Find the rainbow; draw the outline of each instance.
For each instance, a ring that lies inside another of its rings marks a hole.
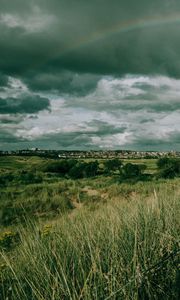
[[[129,20],[122,22],[122,21],[115,24],[109,27],[104,28],[100,30],[98,30],[87,36],[83,37],[79,39],[74,42],[73,41],[69,41],[69,43],[64,46],[60,48],[54,48],[54,50],[51,54],[51,57],[46,58],[44,62],[38,63],[37,62],[31,65],[32,69],[33,68],[42,64],[44,64],[50,60],[55,60],[63,57],[70,54],[74,51],[80,50],[82,48],[94,43],[108,38],[112,36],[117,34],[126,33],[140,29],[143,29],[156,27],[165,25],[169,25],[180,24],[180,13],[175,14],[152,17],[148,17],[139,19]]]
[[[180,23],[180,13],[176,14],[167,15],[152,17],[125,21],[126,22],[119,22],[108,28],[105,28],[101,30],[97,31],[86,37],[84,37],[78,40],[70,45],[68,45],[63,49],[60,51],[59,56],[64,55],[71,51],[78,50],[78,49],[93,43],[110,37],[114,35],[128,32],[140,29],[151,28],[160,26],[165,25],[172,25]]]

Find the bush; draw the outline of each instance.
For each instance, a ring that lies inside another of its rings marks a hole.
[[[70,170],[69,175],[71,178],[76,179],[91,177],[93,177],[97,175],[98,171],[98,162],[96,161],[92,162],[86,163],[79,163],[77,164]]]
[[[168,179],[173,179],[171,178],[179,177],[180,175],[180,159],[170,158],[162,158],[157,161],[157,164],[159,171],[157,175],[157,177]]]
[[[38,172],[35,172],[23,170],[21,171],[17,174],[17,175],[15,179],[16,182],[19,182],[24,184],[28,184],[41,183],[43,180],[42,174]]]
[[[84,167],[85,167],[84,170],[85,177],[93,177],[97,175],[98,171],[98,163],[97,161],[93,161],[93,162],[86,163]]]
[[[8,183],[12,182],[14,180],[14,176],[10,171],[9,173],[3,174],[0,175],[0,186],[4,186],[9,184]]]
[[[116,171],[120,170],[121,166],[122,166],[122,162],[118,159],[112,159],[110,160],[106,160],[104,164],[104,165],[105,170],[104,168],[105,173],[108,173],[106,174],[113,172],[111,171]]]
[[[57,173],[64,176],[68,174],[71,169],[72,168],[77,164],[76,160],[59,160],[61,161],[57,161],[52,163],[48,163],[43,169],[44,172]]]
[[[158,159],[157,163],[157,167],[160,169],[162,169],[168,166],[171,159],[168,158],[168,157],[165,157]]]
[[[146,166],[145,165],[141,165],[129,163],[125,164],[121,170],[121,179],[135,179],[137,180],[142,178],[143,174],[143,172],[146,168]]]
[[[43,177],[41,173],[40,172],[36,172],[24,170],[20,170],[22,171],[10,172],[9,172],[0,176],[0,186],[6,186],[14,184],[29,184],[40,183],[43,181]]]

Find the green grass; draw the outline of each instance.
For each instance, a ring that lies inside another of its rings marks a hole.
[[[147,166],[146,174],[147,173],[152,174],[156,172],[157,171],[157,167],[156,162],[157,164],[157,159],[123,159],[125,160],[121,160],[125,163],[140,164],[140,165],[143,164]]]
[[[107,199],[93,209],[94,203],[88,206],[84,205],[70,213],[50,221],[34,223],[27,218],[26,227],[19,225],[18,230],[21,242],[11,253],[1,252],[1,264],[3,271],[1,275],[1,298],[6,299],[7,295],[13,299],[151,299],[177,299],[178,278],[177,263],[177,258],[179,231],[178,215],[179,209],[179,179],[165,182],[153,183],[138,183],[133,186],[127,184],[121,185],[109,183],[109,187],[102,186],[96,190],[107,195]],[[81,189],[88,184],[93,190],[96,185],[95,181],[87,180],[82,180],[79,188],[72,181],[68,192],[73,196]],[[49,227],[44,227],[44,224],[49,224]],[[51,194],[51,200],[55,197]],[[167,256],[171,257],[166,261]]]
[[[36,168],[42,168],[47,162],[56,161],[60,161],[56,159],[43,158],[34,156],[27,157],[25,156],[1,156],[0,159],[0,170],[3,169],[9,170],[24,169],[31,169],[35,167]],[[146,165],[148,170],[155,170],[157,169],[156,165],[157,159],[124,159],[121,161],[125,163],[129,162],[137,164],[144,164]],[[83,160],[83,159],[79,161],[91,162],[89,161],[94,161],[93,159],[89,159]],[[100,164],[103,164],[104,160],[100,159],[98,160]]]
[[[1,156],[0,159],[0,171],[3,170],[9,170],[13,171],[14,170],[28,169],[40,168],[49,161],[53,161],[50,159],[42,158],[34,156],[27,157],[25,156]]]
[[[67,182],[62,180],[56,184],[46,184],[48,183],[29,185],[27,186],[25,185],[17,188],[16,186],[7,188],[1,191],[0,208],[1,214],[0,225],[8,225],[17,224],[24,221],[26,219],[36,219],[40,217],[45,218],[51,218],[55,216],[63,213],[74,208],[70,198],[67,188],[71,186],[71,181]]]
[[[38,184],[10,184],[1,188],[0,193],[0,221],[1,225],[0,244],[0,299],[22,300],[57,300],[61,299],[84,300],[106,300],[111,299],[116,300],[146,300],[160,299],[174,300],[179,299],[179,286],[180,270],[178,270],[180,243],[179,245],[180,224],[179,220],[180,206],[180,179],[166,180],[152,180],[148,182],[126,183],[119,183],[117,176],[100,176],[93,178],[87,178],[75,180],[56,178],[57,182],[50,182],[45,177],[43,182]],[[32,158],[32,163],[40,168],[46,161],[40,159]],[[22,163],[24,168],[31,167],[29,157]],[[16,169],[16,158],[14,163],[11,159],[11,168]],[[148,160],[149,164],[148,168],[153,167],[154,161]]]

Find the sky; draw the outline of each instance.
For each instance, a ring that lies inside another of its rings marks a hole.
[[[120,149],[166,151],[175,150],[180,152],[180,0],[172,0],[73,0],[0,0],[0,150],[12,150],[38,147],[42,149],[89,150]]]

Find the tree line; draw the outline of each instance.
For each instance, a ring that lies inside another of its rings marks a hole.
[[[73,179],[76,179],[92,177],[100,175],[115,175],[119,177],[119,179],[124,180],[133,179],[140,180],[149,179],[152,177],[169,179],[174,178],[180,176],[180,159],[174,158],[165,158],[167,157],[158,159],[157,164],[157,171],[154,175],[146,173],[147,166],[144,164],[123,163],[120,159],[116,159],[106,160],[103,164],[103,168],[97,160],[95,161],[86,162],[75,160],[68,159],[66,160],[62,160],[47,164],[44,168],[44,172],[56,173],[62,176],[69,177]]]
[[[53,176],[66,178],[75,179],[89,178],[102,175],[105,176],[113,176],[117,178],[121,182],[128,181],[135,182],[140,180],[143,181],[147,180],[164,178],[165,179],[172,179],[180,176],[180,159],[176,158],[169,158],[165,157],[157,160],[157,171],[153,174],[149,174],[147,168],[146,164],[134,164],[129,162],[127,163],[122,162],[120,159],[112,159],[104,161],[103,163],[96,160],[87,162],[73,159],[69,159],[56,161],[52,161],[45,164],[34,170],[30,170],[24,169],[13,172],[7,172],[0,175],[0,186],[5,186],[11,183],[17,184],[19,183],[23,184],[38,183],[44,182],[45,178]]]

